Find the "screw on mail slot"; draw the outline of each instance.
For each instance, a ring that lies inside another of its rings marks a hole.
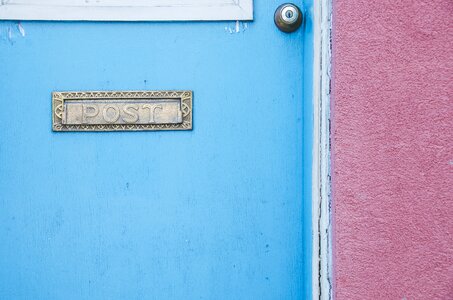
[[[95,131],[160,130],[192,130],[192,91],[117,91],[115,92],[54,92],[52,96],[53,102],[53,131]]]

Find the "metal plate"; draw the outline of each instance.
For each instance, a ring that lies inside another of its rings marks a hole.
[[[53,131],[132,131],[167,130],[192,130],[192,91],[88,91],[86,92],[52,92]]]

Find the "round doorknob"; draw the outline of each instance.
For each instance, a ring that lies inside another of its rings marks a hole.
[[[287,3],[279,6],[276,11],[274,17],[274,21],[276,25],[281,31],[289,33],[296,31],[301,25],[303,21],[303,14],[301,10],[295,5],[291,3]]]

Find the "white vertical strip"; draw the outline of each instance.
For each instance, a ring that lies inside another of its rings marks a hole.
[[[313,300],[333,300],[332,263],[332,230],[331,223],[332,219],[331,202],[330,145],[330,98],[331,64],[331,0],[315,1],[314,10],[314,84],[313,90],[314,100],[314,124],[313,147],[313,188],[312,193],[313,199],[312,203],[313,223],[313,272],[312,276],[313,288]]]

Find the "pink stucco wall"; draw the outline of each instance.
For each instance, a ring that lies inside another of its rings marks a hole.
[[[333,77],[333,190],[334,212],[334,296],[339,299],[453,299],[453,55],[453,0],[379,0],[334,0]]]

